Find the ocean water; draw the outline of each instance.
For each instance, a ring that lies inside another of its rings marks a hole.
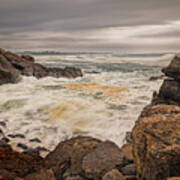
[[[49,77],[38,80],[33,77],[22,77],[22,81],[17,84],[8,84],[0,86],[0,105],[1,121],[6,122],[7,126],[3,128],[5,135],[21,133],[25,135],[25,139],[16,138],[10,141],[14,148],[20,150],[16,146],[19,141],[33,148],[40,146],[45,147],[51,151],[60,141],[65,140],[73,136],[82,135],[89,135],[104,140],[108,139],[116,143],[120,146],[124,143],[126,132],[131,130],[143,107],[150,103],[153,91],[158,90],[163,80],[149,81],[150,76],[157,76],[161,75],[161,68],[167,65],[174,56],[173,54],[149,55],[126,55],[104,54],[63,54],[61,55],[44,55],[36,56],[36,61],[50,67],[55,67],[74,66],[82,69],[84,73],[84,77],[73,79],[60,78],[58,79]],[[40,145],[36,142],[29,142],[34,138],[39,138],[42,142]]]

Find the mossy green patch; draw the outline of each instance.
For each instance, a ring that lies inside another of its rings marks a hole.
[[[42,87],[47,90],[56,90],[62,89],[66,88],[60,85],[46,85]]]
[[[27,100],[25,99],[12,99],[14,100],[9,100],[5,102],[5,103],[0,106],[0,111],[7,111],[13,109],[19,108],[23,107],[26,103]]]

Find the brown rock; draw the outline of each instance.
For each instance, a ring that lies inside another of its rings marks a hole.
[[[105,173],[118,166],[123,166],[125,162],[125,158],[124,153],[120,151],[120,150],[114,143],[106,141],[99,144],[93,151],[89,153],[83,158],[82,167],[87,178],[100,179]]]
[[[102,180],[125,180],[125,179],[121,173],[116,169],[114,169],[108,172],[103,176]]]
[[[48,168],[52,168],[54,172],[57,179],[62,177],[66,170],[69,169],[70,173],[74,175],[78,175],[83,172],[82,167],[82,161],[84,156],[94,150],[101,141],[90,137],[86,137],[78,136],[80,137],[73,138],[69,140],[59,143],[59,144],[55,149],[55,150],[48,154],[46,158],[45,159],[46,167]]]
[[[180,180],[180,177],[171,177],[166,180]]]
[[[133,129],[132,133],[133,141],[133,149],[134,159],[136,163],[138,176],[138,180],[166,180],[170,176],[179,176],[180,174],[180,114],[180,107],[176,106],[164,105],[160,105],[156,106],[148,107],[145,113],[143,113]]]
[[[10,71],[0,66],[0,85],[8,83],[16,83],[20,80],[19,73],[14,71]]]
[[[0,84],[11,83],[15,83],[19,81],[20,79],[19,75],[20,75],[19,71],[18,71],[13,67],[3,55],[0,55]]]
[[[162,71],[166,76],[171,77],[177,80],[180,80],[180,57],[178,57],[176,56],[171,62],[168,67],[162,69]]]
[[[32,174],[27,175],[24,179],[25,180],[56,180],[56,179],[52,170],[41,169],[40,171]]]
[[[19,79],[19,75],[30,76],[34,76],[39,79],[45,77],[50,76],[58,78],[61,77],[71,78],[75,78],[81,76],[83,76],[82,72],[79,68],[69,67],[65,67],[64,69],[60,68],[47,68],[40,64],[36,63],[35,64],[35,60],[32,56],[26,55],[24,55],[20,56],[14,53],[0,49],[0,84],[9,83],[14,83],[18,82],[17,79]]]
[[[26,154],[22,154],[12,150],[10,146],[2,146],[4,147],[0,147],[0,168],[2,171],[7,170],[9,171],[12,176],[12,174],[18,177],[23,177],[26,175],[37,171],[43,167],[43,162],[42,158],[35,156],[31,156]]]
[[[0,48],[0,54],[5,54],[6,52],[4,49]]]
[[[24,59],[26,59],[26,60],[31,62],[35,62],[35,61],[34,57],[33,57],[29,55],[24,55],[20,56]]]

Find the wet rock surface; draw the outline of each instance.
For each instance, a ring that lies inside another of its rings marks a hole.
[[[163,68],[162,71],[166,76],[171,77],[176,80],[180,81],[180,57],[176,56],[171,62],[168,67]]]
[[[24,55],[20,56],[16,54],[9,51],[5,51],[4,49],[0,49],[0,86],[1,84],[12,83],[17,83],[20,79],[20,75],[29,76],[34,76],[39,79],[44,77],[51,76],[57,78],[63,77],[70,78],[75,78],[83,75],[81,70],[77,68],[73,67],[57,68],[49,68],[45,67],[41,64],[35,63],[35,59],[31,56],[27,55]]]

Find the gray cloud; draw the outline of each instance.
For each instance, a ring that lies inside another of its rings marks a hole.
[[[110,51],[114,50],[118,51],[125,50],[130,51],[136,49],[140,51],[143,49],[146,51],[153,51],[158,48],[165,51],[172,50],[177,51],[180,46],[179,42],[180,24],[177,22],[180,21],[180,16],[179,12],[180,4],[180,0],[153,0],[149,1],[139,0],[73,0],[33,0],[29,1],[25,0],[0,0],[0,38],[1,46],[6,48],[29,49],[55,49],[71,51],[81,50],[88,51]],[[165,42],[169,43],[169,47],[167,46]],[[153,30],[148,31],[148,28]],[[162,39],[160,42],[157,40]]]

